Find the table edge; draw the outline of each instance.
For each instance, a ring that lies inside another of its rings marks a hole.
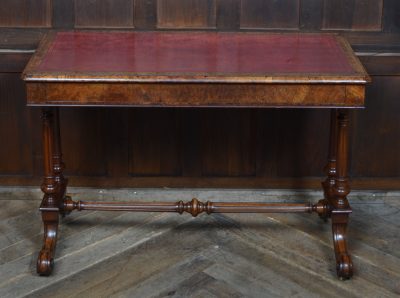
[[[111,83],[116,82],[139,83],[144,83],[148,82],[155,83],[260,83],[264,84],[273,83],[301,83],[318,84],[322,83],[335,84],[366,84],[372,81],[360,61],[355,55],[348,41],[343,37],[333,33],[277,33],[269,32],[264,34],[291,34],[314,35],[330,35],[335,37],[342,48],[350,64],[356,73],[351,75],[331,74],[307,75],[297,74],[256,74],[228,75],[224,74],[224,76],[210,73],[174,73],[166,74],[144,73],[140,74],[134,73],[115,74],[111,73],[87,73],[84,75],[76,73],[62,74],[57,75],[57,72],[39,72],[34,69],[41,63],[42,59],[50,49],[49,45],[54,39],[58,32],[73,32],[73,30],[52,30],[45,35],[39,45],[37,50],[28,63],[21,76],[22,79],[27,82],[98,82]],[[102,30],[90,31],[91,32],[110,32]],[[233,32],[241,34],[253,34],[246,32]],[[207,31],[193,31],[193,33],[201,33]],[[134,31],[117,31],[120,32],[136,32]],[[145,31],[148,32],[160,32],[158,31]]]

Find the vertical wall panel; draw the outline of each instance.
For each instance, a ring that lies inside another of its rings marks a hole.
[[[256,176],[261,177],[276,177],[277,175],[279,166],[277,160],[279,155],[278,146],[279,135],[280,121],[282,121],[281,112],[279,109],[257,109],[256,114],[257,123],[256,164]]]
[[[326,164],[328,149],[329,134],[330,114],[328,109],[311,109],[306,110],[296,109],[288,110],[280,110],[278,137],[277,143],[271,146],[277,146],[277,173],[278,177],[292,177],[323,176],[323,168]]]
[[[93,27],[116,28],[132,28],[134,23],[134,5],[133,0],[75,0],[75,27]]]
[[[256,172],[256,125],[257,121],[256,117],[255,110],[245,109],[211,109],[203,112],[201,119],[201,141],[200,146],[202,162],[202,176],[255,176]]]
[[[216,0],[158,0],[157,4],[158,28],[216,28]]]
[[[47,27],[51,26],[51,0],[0,0],[0,27]]]
[[[400,177],[400,107],[399,103],[400,91],[398,87],[400,83],[400,76],[373,76],[373,83],[367,86],[366,109],[357,111],[354,118],[354,130],[352,153],[352,175],[358,177]]]
[[[384,18],[383,22],[384,24],[384,31],[387,32],[394,32],[399,33],[400,31],[400,1],[398,0],[385,0],[384,3],[384,13],[383,11]]]
[[[129,174],[135,176],[175,176],[181,174],[181,157],[180,148],[179,117],[176,109],[154,109],[139,109],[131,110],[129,114]]]
[[[301,30],[308,30],[312,31],[321,29],[322,22],[323,8],[324,3],[320,0],[302,0],[300,7],[300,26]]]
[[[241,0],[241,28],[268,29],[273,29],[277,28],[282,29],[299,29],[299,11],[300,5],[299,0],[282,0],[278,1],[274,0]]]
[[[106,109],[92,108],[79,109],[73,108],[63,108],[60,110],[62,143],[63,149],[63,154],[66,165],[66,172],[68,175],[85,176],[105,176],[107,173],[107,152],[105,144],[106,140],[105,134],[107,125],[105,115]]]
[[[119,183],[121,177],[166,177],[163,181],[182,179],[182,184],[189,187],[215,181],[213,177],[242,177],[244,181],[250,181],[265,186],[263,179],[290,181],[295,177],[320,176],[326,158],[328,142],[329,110],[310,111],[263,109],[112,109],[87,109],[61,108],[64,154],[68,175],[81,176],[83,181],[88,177],[108,177],[110,185]],[[168,29],[216,29],[223,30],[256,29],[302,30],[307,31],[330,30],[361,31],[350,35],[358,48],[385,51],[396,49],[398,44],[395,35],[375,34],[365,35],[363,31],[381,31],[392,33],[400,32],[400,0],[0,0],[0,48],[13,49],[33,49],[45,31],[40,27],[50,27],[63,29],[80,28],[134,28],[143,30]],[[373,77],[373,83],[368,85],[366,109],[354,113],[351,167],[353,178],[378,177],[400,180],[400,156],[399,87],[398,59],[394,57],[378,58],[372,56],[366,66]],[[28,54],[7,54],[0,56],[0,142],[0,178],[28,181],[26,177],[41,177],[43,168],[41,137],[40,108],[26,108],[24,86],[19,73],[22,69]],[[127,179],[132,187],[141,182],[147,185],[158,179]],[[226,179],[236,188],[238,179]],[[72,183],[85,184],[74,178]],[[154,186],[166,186],[158,182],[154,182]]]
[[[134,20],[135,28],[140,29],[152,29],[156,28],[157,22],[157,0],[134,0]]]
[[[240,27],[240,6],[241,0],[217,0],[217,25],[218,29],[223,30],[238,30]]]
[[[25,93],[23,83],[19,78],[19,74],[0,74],[0,163],[0,175],[28,175],[32,174],[32,153],[30,129],[28,124],[29,120],[28,110],[25,105]]]
[[[52,0],[53,14],[52,26],[55,28],[73,28],[75,25],[75,0]]]
[[[324,0],[323,25],[323,29],[333,29],[346,30],[350,29],[355,30],[376,31],[380,31],[382,26],[383,0]]]

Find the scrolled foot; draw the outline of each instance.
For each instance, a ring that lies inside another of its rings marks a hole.
[[[341,254],[337,259],[336,269],[337,271],[337,276],[342,280],[346,280],[351,278],[353,274],[353,264],[350,256],[346,254]]]
[[[53,259],[51,251],[46,249],[42,249],[39,253],[37,261],[37,273],[40,275],[44,276],[48,276],[52,273],[54,266],[54,259]]]
[[[353,274],[353,264],[347,248],[347,231],[348,217],[351,212],[351,208],[346,210],[333,210],[333,213],[331,214],[332,222],[332,227],[334,248],[336,261],[336,266],[337,276],[342,280],[350,279]]]
[[[58,229],[59,216],[57,207],[54,211],[42,211],[42,215],[44,228],[44,233],[43,244],[42,248],[39,253],[37,261],[37,273],[41,275],[46,276],[50,275],[53,269],[54,265],[54,257],[56,248]]]

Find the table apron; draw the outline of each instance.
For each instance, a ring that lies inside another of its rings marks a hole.
[[[177,107],[298,107],[364,107],[365,84],[258,84],[196,83],[109,83],[65,82],[27,82],[27,104],[34,106],[58,105],[63,106],[73,105],[86,106],[154,106]]]

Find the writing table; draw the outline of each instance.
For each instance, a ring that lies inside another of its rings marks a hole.
[[[41,186],[44,196],[40,207],[44,228],[43,246],[38,257],[37,272],[42,275],[49,275],[53,267],[60,213],[64,215],[74,210],[112,210],[144,212],[187,212],[195,216],[200,213],[315,212],[324,219],[331,218],[337,273],[340,278],[345,279],[352,277],[352,261],[347,249],[346,234],[348,219],[351,210],[347,197],[350,191],[348,172],[348,152],[349,108],[359,108],[364,106],[365,84],[369,81],[369,77],[345,40],[337,35],[325,34],[297,34],[196,32],[52,32],[46,35],[23,73],[26,84],[28,106],[42,106],[44,170],[44,179]],[[66,195],[67,181],[63,174],[64,164],[62,160],[58,106],[71,106],[86,107],[90,106],[165,107],[192,107],[317,108],[331,108],[330,144],[327,163],[325,170],[327,177],[323,183],[324,197],[318,203],[287,204],[224,202],[201,202],[196,199],[186,202],[127,203],[74,201]]]

